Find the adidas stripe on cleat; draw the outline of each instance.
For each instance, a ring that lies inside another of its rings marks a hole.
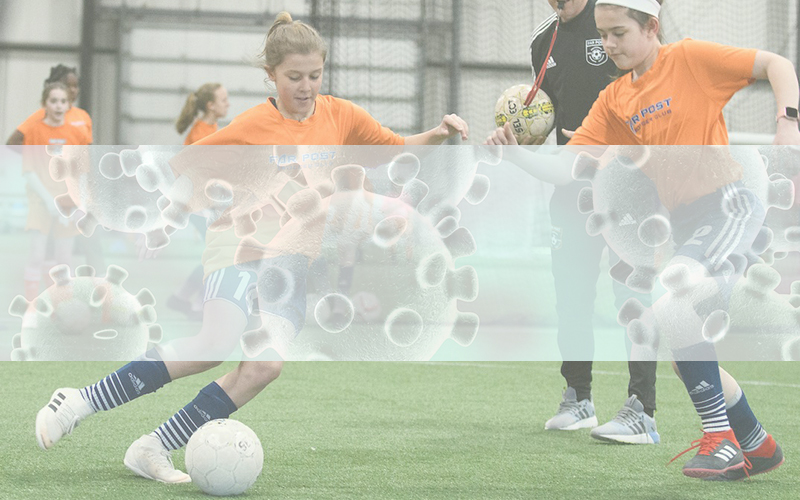
[[[39,411],[36,418],[35,427],[36,436],[39,447],[44,450],[51,448],[65,435],[70,435],[82,420],[94,413],[93,409],[82,397],[79,390],[72,388],[61,388],[54,392],[49,403]]]
[[[781,448],[771,435],[768,435],[766,440],[755,450],[744,453],[745,461],[745,467],[729,471],[723,474],[709,478],[709,480],[724,481],[734,481],[743,480],[755,475],[766,473],[776,469],[784,463],[784,455]]]
[[[698,453],[684,465],[683,472],[686,476],[703,479],[731,472],[745,467],[745,459],[732,430],[721,432],[704,432],[703,437],[693,442],[691,447],[674,457],[669,463],[671,463],[679,457],[693,449],[699,448]]]

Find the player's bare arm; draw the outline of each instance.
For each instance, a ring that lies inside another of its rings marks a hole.
[[[759,50],[756,54],[756,58],[753,69],[753,78],[769,81],[772,87],[778,109],[776,134],[773,144],[778,145],[800,145],[800,133],[798,126],[797,108],[800,89],[794,66],[789,60],[779,55],[766,51]]]

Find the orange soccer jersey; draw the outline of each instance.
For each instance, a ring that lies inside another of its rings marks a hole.
[[[73,105],[65,114],[65,124],[76,128],[83,129],[89,138],[89,143],[92,143],[92,120],[88,113],[84,110]],[[40,108],[26,119],[17,129],[25,136],[29,134],[32,127],[44,120],[45,116],[45,112],[44,108]]]
[[[190,145],[214,133],[218,130],[218,124],[211,125],[202,120],[196,120],[189,132],[183,145]]]
[[[66,192],[66,188],[63,182],[57,182],[52,179],[49,172],[49,156],[46,152],[44,147],[33,147],[37,146],[60,145],[86,145],[92,143],[84,129],[72,126],[66,123],[59,127],[53,127],[39,121],[26,128],[27,132],[24,136],[23,161],[23,172],[34,172],[39,178],[46,189],[55,196]]]
[[[271,102],[259,105],[239,115],[227,126],[197,142],[191,147],[217,145],[403,145],[404,139],[379,123],[362,108],[346,100],[318,95],[314,114],[303,122],[284,118]],[[235,253],[241,239],[235,236],[234,229],[222,232],[209,231],[206,235],[206,247],[202,258],[205,277],[209,276],[212,272],[233,265]],[[280,229],[279,218],[270,208],[258,223],[258,230],[254,238],[267,244]],[[180,154],[170,162],[177,174],[196,165],[191,162],[183,161]]]
[[[751,83],[756,50],[735,48],[714,43],[686,39],[679,42],[662,46],[653,67],[634,82],[629,74],[617,79],[601,92],[596,102],[569,144],[579,145],[728,145],[728,136],[722,110],[736,92]]]
[[[49,126],[42,121],[35,122],[25,127],[23,147],[23,171],[34,173],[48,192],[54,197],[66,193],[67,189],[64,183],[53,180],[49,171],[49,163],[50,157],[45,150],[45,146],[52,145],[84,145],[92,143],[85,128],[69,125],[65,119],[65,124],[58,127]],[[53,203],[49,200],[42,200],[34,190],[28,187],[27,191],[29,207],[26,229],[37,230],[45,234],[53,230],[55,237],[60,238],[77,235],[74,225],[64,226],[60,224],[54,224],[49,211],[44,203]]]
[[[196,145],[395,145],[404,144],[403,138],[380,124],[362,108],[349,101],[326,95],[317,95],[315,113],[303,122],[284,118],[271,102],[263,103],[237,116],[229,125],[196,143]]]
[[[65,118],[65,123],[59,127],[55,127],[48,125],[43,121],[34,122],[25,127],[23,146],[29,146],[38,145],[42,146],[53,145],[87,145],[92,143],[91,136],[88,135],[86,129],[70,125]]]
[[[708,146],[729,144],[728,135],[722,109],[736,92],[751,83],[756,50],[735,48],[714,43],[686,39],[661,47],[653,67],[634,82],[629,74],[618,79],[603,90],[569,145],[693,145]],[[726,185],[742,179],[743,168],[725,151],[707,147],[703,148],[679,148],[642,169],[655,181],[662,202],[669,210],[692,202]]]

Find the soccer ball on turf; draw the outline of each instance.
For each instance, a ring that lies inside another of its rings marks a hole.
[[[263,451],[260,441],[255,433],[243,423],[229,419],[219,419],[210,421],[200,427],[192,436],[186,446],[185,465],[193,483],[206,493],[218,496],[236,495],[242,493],[255,483],[263,468]]]
[[[525,106],[524,103],[531,89],[531,85],[521,84],[505,90],[497,102],[495,108],[495,119],[497,127],[502,127],[509,121],[519,144],[541,144],[554,127],[555,116],[554,107],[548,95],[540,89],[529,106]]]

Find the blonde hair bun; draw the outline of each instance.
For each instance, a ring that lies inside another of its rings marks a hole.
[[[304,54],[319,53],[324,61],[327,55],[327,45],[316,30],[312,27],[300,21],[294,21],[289,13],[285,11],[278,14],[266,37],[264,48],[260,55],[261,67],[274,68],[281,64],[285,57],[290,54]]]

